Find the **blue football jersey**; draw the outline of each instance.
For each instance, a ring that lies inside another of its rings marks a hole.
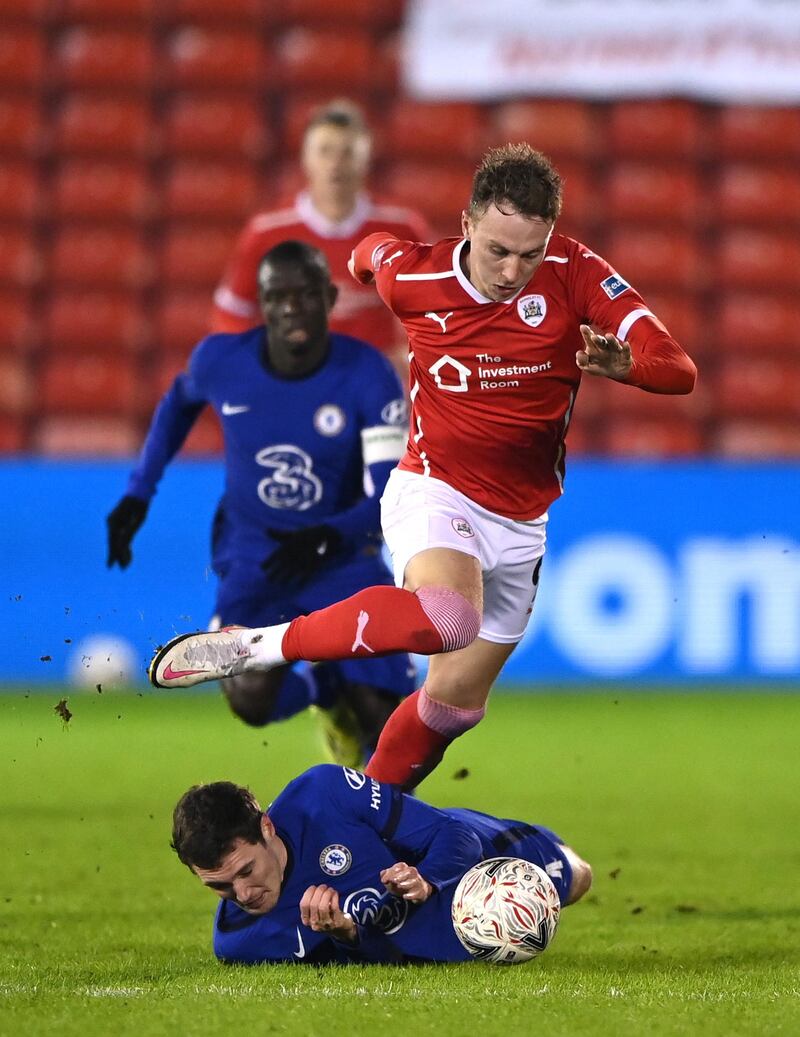
[[[177,451],[205,405],[213,407],[223,427],[226,472],[221,522],[215,532],[215,567],[266,559],[275,545],[266,531],[271,528],[283,531],[324,523],[334,526],[344,536],[344,551],[353,556],[380,537],[379,497],[388,473],[402,454],[406,436],[406,407],[402,387],[389,362],[371,346],[343,335],[330,335],[330,353],[323,364],[307,376],[289,379],[276,374],[263,364],[266,329],[260,326],[241,334],[219,334],[206,337],[193,352],[186,372],[179,375],[158,406],[136,468],[129,481],[128,492],[144,499],[151,498],[167,463]],[[365,466],[378,492],[365,494]]]
[[[252,964],[271,961],[314,963],[337,961],[401,962],[406,961],[467,961],[471,958],[456,937],[451,920],[451,903],[459,878],[478,861],[492,856],[519,856],[538,864],[549,872],[564,903],[573,876],[557,835],[544,828],[461,809],[447,810],[435,808],[350,768],[322,765],[309,770],[289,784],[267,811],[286,847],[288,858],[280,896],[274,909],[262,916],[250,915],[231,901],[220,901],[214,922],[214,952],[220,960]],[[301,924],[299,903],[307,887],[323,883],[337,889],[341,909],[351,915],[358,927],[359,943],[351,948]],[[424,904],[415,905],[387,893],[379,879],[380,871],[401,860],[414,865],[436,890]]]

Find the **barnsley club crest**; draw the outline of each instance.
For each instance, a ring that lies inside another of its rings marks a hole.
[[[539,294],[532,294],[521,297],[517,302],[517,307],[518,313],[523,322],[532,327],[538,327],[545,318],[547,309],[545,298]]]

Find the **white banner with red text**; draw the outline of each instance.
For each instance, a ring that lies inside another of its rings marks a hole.
[[[406,20],[404,67],[406,88],[418,98],[491,100],[515,96],[582,96],[593,99],[678,95],[725,103],[789,104],[800,100],[800,0],[615,0],[611,4],[590,0],[504,0],[499,5],[480,0],[410,0]]]

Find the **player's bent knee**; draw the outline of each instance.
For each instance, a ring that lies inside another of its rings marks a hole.
[[[443,652],[450,652],[468,647],[478,636],[481,624],[481,613],[462,594],[445,587],[434,587],[426,586],[420,588],[415,592],[420,602],[421,607],[441,638]]]

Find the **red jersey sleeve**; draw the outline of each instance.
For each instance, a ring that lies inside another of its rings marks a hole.
[[[621,341],[627,341],[631,347],[633,363],[631,370],[624,382],[651,392],[665,394],[687,394],[693,390],[697,373],[695,364],[670,334],[662,322],[651,312],[642,298],[604,259],[579,244],[573,263],[573,300],[580,319],[616,336]]]
[[[374,282],[381,298],[391,311],[397,313],[393,301],[395,281],[398,271],[417,248],[416,242],[399,240],[394,234],[387,232],[376,232],[362,239],[353,251],[351,272],[356,279],[363,284],[369,284]]]
[[[214,295],[214,303],[217,308],[235,317],[256,322],[260,319],[258,307],[256,286],[258,265],[261,258],[266,250],[264,233],[255,229],[253,219],[245,227],[239,236],[221,282]]]

